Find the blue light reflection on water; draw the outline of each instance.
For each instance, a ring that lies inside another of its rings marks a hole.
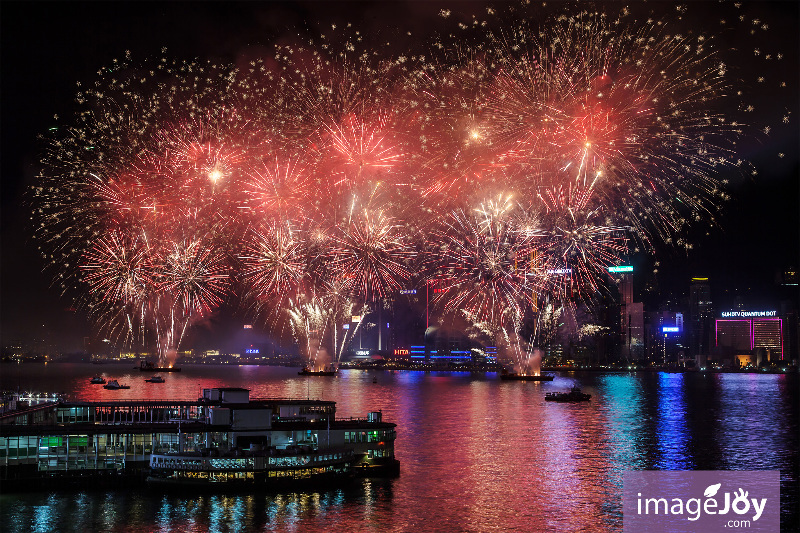
[[[687,413],[687,406],[685,398],[685,373],[666,373],[662,372],[658,374],[657,431],[657,453],[659,457],[655,462],[654,469],[659,470],[691,470],[690,460],[687,453],[688,431],[686,419]]]
[[[33,521],[32,531],[45,533],[56,530],[58,523],[58,515],[53,507],[54,502],[54,498],[50,497],[45,505],[39,505],[35,507]]]
[[[161,505],[157,512],[156,518],[157,520],[156,524],[159,531],[164,532],[170,531],[173,517],[171,511],[171,505],[170,500],[165,497],[161,499]]]
[[[0,531],[299,531],[421,531],[619,531],[622,526],[620,498],[624,470],[665,469],[781,469],[783,514],[788,521],[797,521],[799,425],[798,376],[636,373],[624,374],[563,373],[551,383],[501,382],[495,374],[347,371],[332,379],[300,378],[295,368],[186,366],[180,374],[167,376],[169,386],[149,387],[125,365],[100,367],[110,378],[129,374],[135,389],[114,395],[86,384],[99,367],[91,365],[14,365],[11,372],[0,374],[0,388],[33,388],[65,391],[76,397],[142,398],[146,393],[174,399],[195,398],[201,387],[220,385],[250,387],[253,396],[313,397],[336,400],[338,416],[360,416],[377,409],[398,425],[397,454],[402,463],[402,475],[396,480],[361,480],[348,489],[305,493],[186,496],[141,490],[42,494],[0,494]],[[574,383],[593,396],[588,404],[554,404],[542,401],[545,392],[569,389]]]
[[[646,446],[643,437],[650,433],[647,429],[648,416],[645,412],[645,405],[642,382],[634,375],[610,374],[598,377],[598,388],[602,399],[601,412],[605,418],[605,426],[608,433],[607,454],[613,463],[619,465],[618,474],[614,480],[617,486],[622,487],[621,472],[625,470],[638,470],[648,468]],[[594,402],[601,398],[593,398]]]
[[[641,382],[630,375],[609,374],[596,377],[596,389],[593,394],[592,403],[597,403],[602,431],[602,443],[597,447],[609,466],[606,472],[603,497],[603,512],[609,519],[606,524],[609,530],[618,530],[621,517],[621,496],[623,488],[623,471],[645,468],[647,448],[642,438],[646,433],[646,419]],[[617,518],[615,522],[610,522],[611,517]]]

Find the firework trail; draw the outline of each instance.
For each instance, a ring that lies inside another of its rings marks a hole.
[[[739,130],[713,109],[730,89],[724,67],[716,57],[712,40],[701,35],[671,34],[666,26],[653,23],[630,27],[601,14],[582,12],[572,17],[561,17],[545,33],[523,22],[515,27],[492,35],[497,69],[487,106],[498,143],[506,149],[500,159],[531,188],[565,186],[589,189],[614,219],[610,225],[630,227],[639,242],[670,239],[696,217],[712,218],[723,195],[717,176],[721,171],[738,165],[733,149]]]
[[[308,362],[308,368],[315,370],[327,370],[339,363],[344,352],[356,335],[368,326],[364,320],[371,309],[367,306],[345,298],[333,287],[322,296],[303,294],[287,302],[286,307],[293,335],[300,342],[301,352]]]
[[[602,208],[589,209],[591,191],[574,188],[565,189],[560,187],[540,192],[539,198],[546,208],[542,216],[543,225],[548,231],[538,239],[538,245],[545,258],[545,271],[557,273],[551,279],[551,290],[564,295],[584,291],[588,295],[598,291],[597,281],[609,267],[617,265],[628,252],[627,228],[602,225],[605,218]]]
[[[437,285],[433,304],[447,313],[462,316],[491,337],[504,340],[506,346],[513,344],[512,357],[516,361],[521,357],[520,342],[516,340],[525,313],[535,307],[535,294],[533,257],[535,253],[535,232],[521,231],[515,224],[516,219],[509,215],[514,206],[510,198],[487,201],[470,213],[461,210],[453,212],[432,235],[437,245],[431,247],[427,262],[430,280]]]
[[[272,160],[258,162],[251,168],[247,170],[248,179],[244,187],[244,192],[247,199],[246,203],[249,209],[255,212],[257,217],[277,223],[289,219],[303,219],[310,209],[312,189],[310,168],[298,160],[282,154],[275,154]]]
[[[403,287],[402,282],[408,280],[411,274],[406,265],[414,258],[414,249],[406,241],[400,225],[382,212],[370,213],[365,211],[356,214],[334,239],[334,246],[331,252],[331,266],[344,281],[344,290],[353,296],[367,302],[384,298]]]
[[[745,127],[722,112],[736,92],[720,44],[706,31],[676,32],[667,22],[631,16],[627,7],[614,14],[563,4],[545,21],[532,6],[512,6],[500,13],[489,7],[486,16],[432,39],[428,52],[409,54],[392,49],[390,42],[371,47],[355,27],[333,27],[321,37],[276,45],[273,54],[235,66],[205,62],[181,62],[163,58],[139,68],[127,57],[98,72],[98,82],[79,89],[74,125],[57,127],[46,140],[43,169],[32,189],[34,233],[59,291],[75,296],[100,330],[112,331],[121,342],[156,345],[161,353],[179,348],[192,324],[232,300],[271,330],[290,329],[312,362],[338,361],[356,333],[369,327],[368,314],[407,286],[424,283],[437,288],[433,303],[443,319],[466,321],[476,330],[507,343],[519,364],[558,314],[610,286],[606,270],[659,243],[686,245],[685,230],[694,223],[712,223],[727,194],[722,172],[744,167],[734,149]],[[520,337],[528,322],[539,332]]]
[[[148,72],[137,72],[124,62],[117,62],[100,76],[108,76],[108,83],[80,91],[77,102],[86,106],[75,125],[55,131],[46,151],[46,168],[34,187],[36,235],[63,291],[74,289],[81,305],[88,310],[99,331],[109,331],[120,341],[157,349],[160,357],[178,348],[189,324],[214,312],[227,295],[230,267],[225,259],[232,238],[238,239],[237,214],[241,199],[238,183],[249,153],[236,133],[245,120],[230,107],[233,97],[231,71],[209,64],[162,64]]]

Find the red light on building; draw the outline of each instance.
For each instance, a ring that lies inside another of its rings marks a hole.
[[[409,355],[409,350],[407,349],[395,349],[394,351],[394,355]]]

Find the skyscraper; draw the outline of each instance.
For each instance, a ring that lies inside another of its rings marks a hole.
[[[689,292],[689,341],[690,354],[702,365],[709,353],[711,346],[709,342],[711,331],[711,322],[713,318],[713,313],[710,288],[707,278],[696,277],[691,280]]]
[[[608,268],[609,272],[616,282],[620,298],[620,312],[621,356],[627,362],[638,361],[644,358],[644,315],[642,302],[633,302],[633,267],[629,265]]]

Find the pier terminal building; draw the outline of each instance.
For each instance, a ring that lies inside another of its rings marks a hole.
[[[371,412],[364,418],[335,418],[336,402],[312,399],[250,398],[249,390],[240,388],[203,389],[203,397],[193,401],[152,400],[76,401],[54,398],[19,406],[0,415],[0,481],[7,487],[10,482],[21,486],[45,483],[73,483],[138,479],[154,483],[207,486],[236,485],[281,487],[294,484],[336,481],[355,475],[393,475],[400,470],[394,455],[395,424],[383,421],[381,412]]]

